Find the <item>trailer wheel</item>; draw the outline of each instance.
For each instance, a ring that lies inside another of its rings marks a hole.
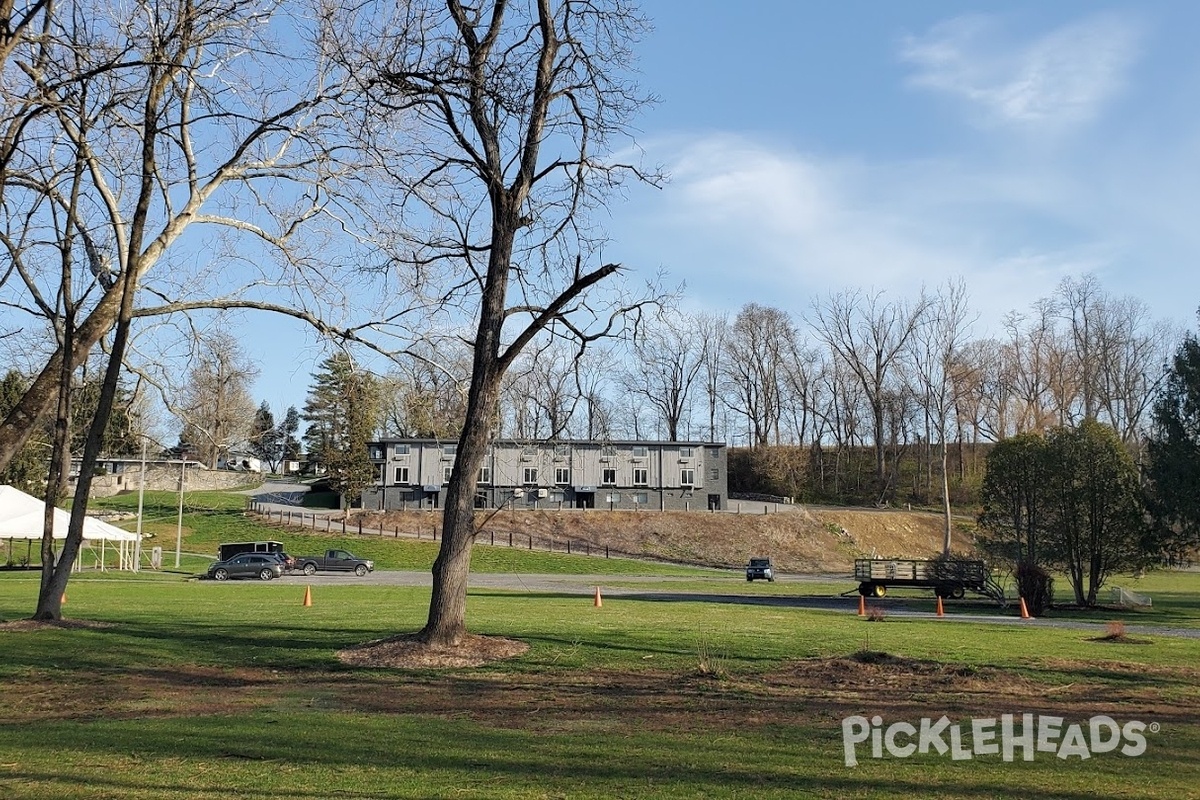
[[[953,599],[962,599],[965,595],[965,591],[964,587],[960,586],[954,586],[950,592],[950,597]]]
[[[873,584],[873,596],[878,598],[882,598],[886,595],[887,589],[886,585],[882,584]]]
[[[873,595],[873,584],[866,582],[860,582],[858,589],[860,595],[866,597]]]

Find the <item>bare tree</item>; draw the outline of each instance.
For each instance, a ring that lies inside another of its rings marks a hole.
[[[79,363],[116,325],[128,296],[130,319],[212,306],[272,308],[320,323],[311,313],[312,299],[330,290],[314,290],[299,268],[283,290],[310,289],[305,301],[274,303],[245,291],[282,283],[265,275],[266,254],[288,251],[303,223],[321,214],[326,198],[317,187],[337,170],[327,144],[317,136],[332,127],[317,111],[326,97],[308,59],[286,57],[268,40],[274,7],[254,0],[176,0],[137,7],[136,13],[95,0],[74,0],[35,41],[17,43],[4,68],[9,91],[37,98],[46,111],[28,120],[5,165],[5,232],[9,247],[22,249],[27,261],[37,261],[38,251],[62,249],[63,235],[39,236],[39,231],[72,229],[75,261],[85,281],[75,279],[79,308],[70,347],[44,333],[60,322],[58,312],[38,298],[53,298],[61,291],[58,274],[26,270],[5,286],[11,309],[29,313],[26,334],[54,342],[25,395],[0,424],[0,465],[6,464],[54,403],[64,364]],[[148,283],[154,268],[172,257],[183,235],[211,231],[213,239],[191,239],[192,253],[210,248],[230,260],[217,266],[174,258],[171,270],[159,273],[160,287]],[[139,308],[135,298],[147,291],[157,305]],[[231,269],[229,261],[251,269],[240,288],[243,272]],[[69,192],[61,177],[73,174],[81,168]],[[221,241],[219,234],[239,238],[240,248]]]
[[[813,304],[813,317],[811,324],[817,336],[854,375],[866,396],[871,409],[873,425],[876,479],[882,488],[886,483],[886,404],[897,361],[905,355],[907,346],[929,304],[929,300],[923,295],[912,304],[884,302],[882,291],[866,297],[859,289],[830,295],[822,302]]]
[[[256,408],[250,393],[250,386],[259,371],[247,358],[238,341],[227,333],[217,332],[198,344],[199,351],[194,359],[179,402],[167,406],[183,423],[182,440],[198,448],[201,460],[206,462],[210,468],[216,468],[221,457],[248,441]]]
[[[328,14],[329,53],[362,81],[365,114],[382,112],[402,122],[390,128],[400,160],[392,163],[393,206],[404,216],[391,247],[396,267],[412,266],[410,285],[437,307],[473,320],[473,360],[464,423],[446,499],[443,540],[433,568],[433,588],[428,619],[419,636],[425,642],[456,645],[465,637],[465,600],[475,526],[473,503],[479,469],[491,440],[503,377],[526,347],[542,333],[584,343],[615,333],[636,302],[618,300],[604,308],[595,305],[594,287],[620,270],[616,263],[589,266],[599,244],[586,216],[624,176],[643,177],[633,166],[612,163],[605,152],[621,138],[643,99],[623,77],[645,23],[626,3],[549,0],[515,4],[500,0],[468,5],[452,0],[440,4],[430,1],[401,4],[357,3]]]
[[[625,391],[639,397],[658,414],[668,441],[679,441],[682,427],[691,408],[693,390],[700,377],[705,361],[707,342],[697,334],[698,321],[690,316],[664,311],[645,324],[632,344],[632,361],[620,379]]]
[[[795,351],[796,329],[789,315],[780,309],[749,303],[741,309],[730,327],[725,344],[726,360],[725,370],[728,393],[726,400],[733,411],[745,418],[751,445],[779,444],[785,360]]]
[[[949,556],[953,529],[949,485],[949,431],[954,410],[959,407],[958,391],[961,385],[954,378],[959,355],[971,321],[965,281],[950,281],[936,297],[914,334],[915,369],[922,391],[927,431],[936,435],[940,453],[940,485],[944,519],[943,553]],[[934,438],[927,433],[927,442]]]

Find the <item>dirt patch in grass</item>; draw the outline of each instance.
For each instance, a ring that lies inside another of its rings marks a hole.
[[[477,667],[493,662],[515,657],[529,650],[529,645],[521,641],[497,637],[469,635],[456,647],[433,645],[421,641],[413,635],[400,635],[341,650],[336,654],[342,663],[371,668],[435,669]]]
[[[101,629],[113,627],[112,623],[87,620],[66,619],[54,620],[45,620],[23,619],[6,622],[0,622],[0,630],[7,631],[35,631],[53,629]]]

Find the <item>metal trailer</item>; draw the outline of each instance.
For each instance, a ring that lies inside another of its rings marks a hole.
[[[221,543],[218,547],[218,560],[227,560],[240,553],[278,553],[283,552],[284,546],[281,542],[273,541],[257,541],[255,542]]]
[[[866,597],[884,597],[889,586],[924,588],[932,588],[938,597],[961,599],[968,590],[989,597],[1002,605],[1006,604],[1003,588],[993,581],[984,561],[944,559],[856,559],[854,576],[859,582],[858,592]]]

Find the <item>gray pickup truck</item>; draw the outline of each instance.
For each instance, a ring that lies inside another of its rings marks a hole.
[[[374,570],[373,561],[359,558],[348,551],[339,549],[330,549],[322,556],[300,556],[295,559],[294,569],[302,572],[306,575],[311,575],[318,571],[341,571],[352,572],[361,577]]]

